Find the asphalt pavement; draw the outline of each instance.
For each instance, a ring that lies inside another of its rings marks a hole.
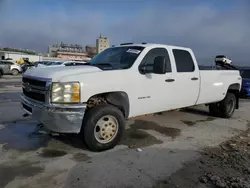
[[[20,99],[19,97],[22,89],[21,80],[21,75],[14,76],[10,75],[5,75],[1,78],[0,79],[0,103],[2,103],[8,101],[20,101]]]
[[[176,172],[189,162],[198,159],[202,150],[208,147],[214,147],[247,129],[247,125],[250,120],[249,112],[250,108],[250,103],[246,100],[241,100],[240,108],[231,119],[224,119],[209,117],[206,106],[199,106],[179,111],[167,112],[160,115],[151,116],[143,118],[130,120],[127,122],[125,135],[121,143],[113,149],[105,152],[97,153],[91,152],[85,148],[78,135],[50,135],[44,130],[36,125],[39,123],[28,117],[22,117],[23,113],[21,109],[19,96],[21,91],[21,77],[8,76],[0,79],[0,148],[0,187],[15,188],[57,188],[61,187],[70,188],[97,188],[101,187],[114,188],[122,188],[153,187],[157,182],[162,180]]]

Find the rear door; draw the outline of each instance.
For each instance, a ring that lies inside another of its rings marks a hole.
[[[199,69],[195,57],[194,59],[194,55],[191,50],[179,49],[172,49],[172,59],[174,63],[175,61],[175,74],[173,74],[174,78],[174,85],[173,85],[175,93],[173,100],[175,101],[174,108],[178,108],[190,106],[195,105],[197,101],[199,95],[200,81]]]

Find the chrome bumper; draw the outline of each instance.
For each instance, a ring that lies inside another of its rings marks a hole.
[[[27,113],[32,116],[33,119],[37,120],[42,123],[45,127],[45,128],[54,132],[63,133],[79,133],[81,129],[83,117],[85,112],[86,106],[85,104],[77,105],[78,106],[72,105],[60,105],[60,106],[49,104],[40,103],[32,100],[26,97],[22,94],[21,95],[21,101],[23,110]]]

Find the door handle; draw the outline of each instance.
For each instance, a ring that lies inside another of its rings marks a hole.
[[[166,79],[165,82],[174,82],[176,80],[174,79]]]
[[[193,78],[190,79],[192,80],[198,80],[198,78],[197,77],[193,77]]]

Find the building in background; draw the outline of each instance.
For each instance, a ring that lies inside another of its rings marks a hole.
[[[90,58],[91,58],[97,54],[97,50],[96,47],[88,45],[86,47],[86,52]]]
[[[99,53],[104,50],[104,49],[109,48],[110,43],[109,45],[109,39],[106,37],[105,37],[101,34],[97,40],[96,38],[96,45],[97,53]]]
[[[53,45],[50,45],[48,48],[48,56],[51,57],[56,57],[57,53],[57,52],[59,49],[60,48],[58,43],[57,43]]]
[[[88,58],[88,54],[86,52],[84,47],[80,45],[76,44],[64,44],[62,41],[61,44],[55,44],[48,47],[48,56],[51,57],[55,57],[63,59],[72,60],[85,60]]]
[[[57,54],[57,56],[55,57],[60,58],[66,60],[89,60],[88,54],[85,52],[70,52],[58,51]]]
[[[7,60],[6,59],[12,60],[18,63],[23,62],[24,59],[26,59],[31,62],[33,62],[42,60],[42,55],[27,54],[27,53],[18,52],[4,51],[0,51],[0,60],[5,60],[3,59]]]

